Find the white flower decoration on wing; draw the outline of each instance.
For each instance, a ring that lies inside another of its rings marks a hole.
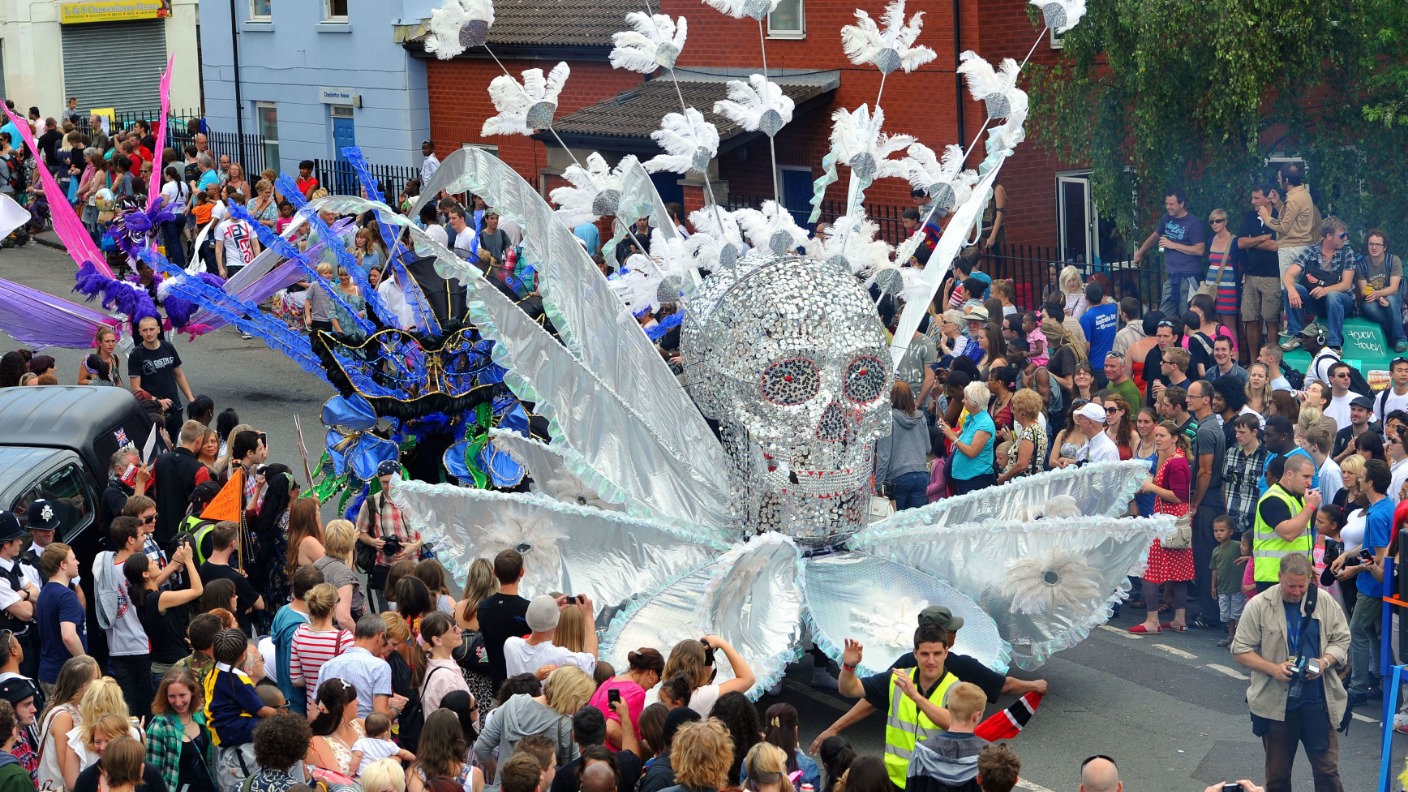
[[[636,253],[625,260],[623,272],[608,278],[608,285],[634,315],[643,310],[657,311],[665,303],[673,303],[679,300],[691,266],[689,254],[686,249],[686,240],[676,236],[667,240],[658,228],[652,231],[649,256]]]
[[[485,136],[518,134],[531,135],[539,129],[550,128],[557,108],[558,97],[570,73],[568,63],[560,62],[545,77],[542,69],[534,68],[523,71],[521,83],[508,75],[500,75],[492,80],[489,87],[490,97],[498,113],[484,122],[481,134]]]
[[[936,52],[927,46],[914,46],[922,27],[922,11],[917,12],[905,23],[905,0],[894,0],[886,8],[881,18],[884,28],[880,28],[865,10],[858,9],[854,12],[858,24],[845,26],[840,30],[845,54],[856,65],[874,65],[885,75],[900,69],[910,72],[935,59]]]
[[[684,242],[686,252],[700,269],[708,270],[732,266],[743,253],[745,247],[735,213],[715,205],[701,208],[692,212],[689,217],[690,225],[697,231]]]
[[[797,225],[791,213],[782,207],[773,199],[762,202],[760,209],[741,209],[735,213],[742,230],[753,247],[779,255],[795,253],[796,248],[806,246],[809,241],[809,233]]]
[[[615,215],[618,210],[623,186],[623,168],[620,163],[615,169],[610,168],[603,157],[596,151],[587,156],[585,167],[574,164],[567,167],[562,177],[572,185],[553,189],[550,195],[552,201],[560,206],[554,214],[569,228],[607,216]]]
[[[1100,578],[1096,570],[1087,564],[1078,553],[1056,549],[1043,555],[1018,559],[1010,563],[1000,590],[1003,596],[1010,599],[1013,611],[1028,615],[1050,614],[1059,611],[1084,617],[1094,610],[1089,604],[1099,602],[1100,590]]]
[[[672,69],[684,46],[687,34],[687,19],[680,16],[677,21],[667,15],[659,14],[650,15],[640,12],[629,12],[625,18],[634,30],[616,32],[613,36],[614,47],[610,55],[611,67],[649,74],[659,68]]]
[[[444,4],[432,11],[428,25],[424,46],[426,51],[435,54],[440,60],[450,60],[472,47],[481,46],[487,41],[488,30],[494,22],[494,8],[491,0],[447,0]]]
[[[1058,35],[1063,34],[1076,26],[1086,12],[1086,0],[1030,0],[1030,5],[1036,6],[1042,10],[1045,25],[1055,31]]]
[[[718,130],[713,124],[707,121],[699,110],[689,106],[684,113],[670,113],[663,117],[660,129],[650,135],[665,152],[644,163],[646,170],[651,172],[668,171],[685,174],[691,171],[705,171],[716,154],[720,141]]]
[[[907,598],[900,598],[881,611],[871,609],[851,608],[852,624],[857,627],[857,633],[861,643],[873,645],[894,644],[911,645],[919,614],[930,605],[927,600],[914,601]]]
[[[492,558],[504,550],[513,549],[524,555],[526,572],[525,579],[531,582],[535,579],[556,581],[559,577],[561,566],[561,543],[567,536],[555,528],[549,520],[541,516],[523,516],[510,512],[502,515],[492,526],[479,526],[482,533],[479,541],[475,543],[475,550],[480,557]]]
[[[960,64],[955,71],[964,75],[968,89],[974,100],[985,102],[988,116],[992,118],[1005,118],[1009,111],[1010,94],[1015,89],[1020,67],[1013,58],[1004,58],[996,71],[989,62],[970,50],[960,54]]]
[[[760,131],[772,138],[781,128],[792,120],[795,102],[783,92],[782,87],[759,74],[753,74],[748,81],[732,80],[728,82],[728,99],[715,102],[714,112],[727,118],[748,131]]]
[[[940,209],[947,212],[966,201],[978,179],[976,171],[963,169],[964,157],[962,148],[954,143],[945,147],[941,160],[928,146],[921,143],[912,143],[907,150],[907,156],[902,159],[906,177],[914,188],[926,192]]]
[[[557,475],[539,484],[534,482],[531,489],[559,501],[611,511],[621,511],[621,507],[606,500],[579,478],[564,470]]]
[[[780,0],[702,0],[705,4],[732,18],[739,19],[746,17],[762,21],[777,8]]]
[[[886,177],[900,177],[906,175],[903,161],[890,159],[891,155],[896,154],[916,141],[909,135],[887,135],[881,131],[884,121],[883,109],[877,107],[872,118],[867,105],[863,104],[855,112],[842,108],[833,113],[833,128],[831,136],[831,153],[836,154],[836,159],[850,167],[857,177],[867,182]]]

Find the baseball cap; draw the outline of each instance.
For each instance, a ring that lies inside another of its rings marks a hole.
[[[558,625],[560,614],[556,599],[549,595],[538,595],[530,602],[525,616],[527,625],[533,632],[544,632],[552,630]]]
[[[39,692],[34,683],[26,678],[18,676],[7,679],[0,683],[0,699],[8,702],[12,705],[17,705],[24,700],[35,697]]]
[[[1372,413],[1374,409],[1374,400],[1367,396],[1359,396],[1354,399],[1350,403],[1352,407],[1359,407]]]
[[[0,510],[0,543],[8,542],[29,537],[20,524],[18,519],[12,512],[5,510]]]
[[[28,509],[27,522],[30,531],[54,531],[61,525],[58,515],[53,503],[43,498],[32,502]]]
[[[1102,424],[1106,422],[1107,418],[1106,412],[1100,404],[1094,402],[1090,402],[1076,410],[1074,414]]]
[[[394,459],[380,461],[377,470],[377,476],[383,476],[398,475],[401,471],[401,467],[399,461]]]
[[[918,621],[921,626],[928,623],[946,631],[956,631],[964,625],[964,618],[953,615],[949,608],[941,606],[930,606],[923,609],[919,615]]]

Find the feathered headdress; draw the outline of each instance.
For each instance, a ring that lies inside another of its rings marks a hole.
[[[524,70],[522,84],[507,74],[493,78],[489,86],[490,97],[498,113],[484,122],[481,134],[485,136],[517,134],[532,135],[536,130],[550,128],[557,108],[558,97],[570,73],[568,63],[560,62],[545,76],[540,68]]]
[[[670,171],[683,174],[692,170],[704,172],[717,152],[720,140],[717,128],[705,119],[699,110],[689,106],[683,113],[670,113],[662,118],[661,127],[650,136],[666,151],[643,164],[649,172]]]
[[[705,4],[732,18],[739,19],[746,17],[761,21],[774,11],[781,0],[702,0]]]
[[[697,231],[685,241],[685,249],[700,270],[711,270],[719,266],[725,267],[732,266],[745,248],[735,213],[714,205],[693,211],[689,216],[690,225]]]
[[[492,0],[447,0],[442,6],[432,11],[424,44],[425,50],[442,60],[452,59],[469,48],[483,45],[487,40],[488,31],[494,21],[494,12]]]
[[[823,258],[842,262],[852,273],[868,277],[890,263],[891,248],[879,235],[879,225],[859,214],[838,216],[820,236],[820,253]]]
[[[732,80],[728,82],[728,99],[715,102],[714,112],[727,118],[748,131],[761,131],[771,138],[785,125],[791,121],[795,105],[794,101],[784,93],[780,86],[759,74],[753,74],[747,82]]]
[[[841,31],[843,48],[847,57],[856,65],[874,65],[885,75],[899,69],[910,72],[935,59],[936,53],[928,46],[914,46],[921,30],[923,11],[917,12],[905,23],[905,0],[894,0],[886,8],[881,19],[884,26],[883,31],[865,10],[855,10],[857,24],[844,26]]]
[[[1015,60],[1008,58],[1002,60],[998,70],[994,70],[990,63],[972,51],[965,51],[960,56],[960,64],[955,71],[964,75],[970,93],[975,100],[985,102],[988,116],[992,118],[1004,118],[1009,111],[1009,95],[1015,88],[1020,67]]]
[[[1030,4],[1041,9],[1045,25],[1050,28],[1058,34],[1062,34],[1073,28],[1086,13],[1086,0],[1030,0]]]
[[[739,224],[752,246],[779,255],[794,252],[797,248],[806,246],[809,240],[809,233],[797,225],[791,213],[772,200],[763,201],[760,209],[742,209],[734,212]]]
[[[626,15],[626,20],[634,29],[613,34],[614,47],[610,55],[611,67],[649,74],[659,68],[672,69],[685,44],[687,33],[687,19],[680,16],[677,21],[664,14],[647,15],[641,12],[631,12]]]

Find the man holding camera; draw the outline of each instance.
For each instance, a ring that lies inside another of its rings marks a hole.
[[[1314,571],[1307,556],[1294,552],[1280,558],[1279,583],[1247,603],[1231,648],[1235,660],[1250,671],[1251,679],[1247,695],[1254,733],[1262,739],[1266,757],[1266,792],[1291,792],[1291,775],[1298,744],[1303,743],[1310,763],[1316,792],[1343,792],[1338,773],[1338,746],[1335,728],[1345,714],[1347,696],[1335,667],[1345,664],[1350,638],[1344,613],[1333,597],[1320,595],[1313,581]]]
[[[418,531],[407,525],[402,513],[389,496],[392,477],[401,473],[400,461],[392,459],[381,461],[377,470],[380,492],[368,497],[361,506],[355,524],[358,531],[358,541],[376,549],[374,564],[368,572],[368,584],[376,612],[386,609],[384,588],[392,564],[404,558],[416,560],[419,556],[423,542]]]

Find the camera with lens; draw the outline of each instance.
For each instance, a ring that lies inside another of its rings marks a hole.
[[[382,551],[387,558],[394,557],[402,552],[403,546],[400,540],[394,536],[389,536],[384,538],[384,543]]]
[[[1301,656],[1295,661],[1288,689],[1288,699],[1299,700],[1302,696],[1306,672],[1309,660],[1308,656]]]
[[[1222,792],[1247,792],[1246,787],[1239,782],[1224,782],[1222,786]]]
[[[705,665],[710,667],[714,666],[717,647],[713,646],[705,639],[699,639],[705,650]]]

